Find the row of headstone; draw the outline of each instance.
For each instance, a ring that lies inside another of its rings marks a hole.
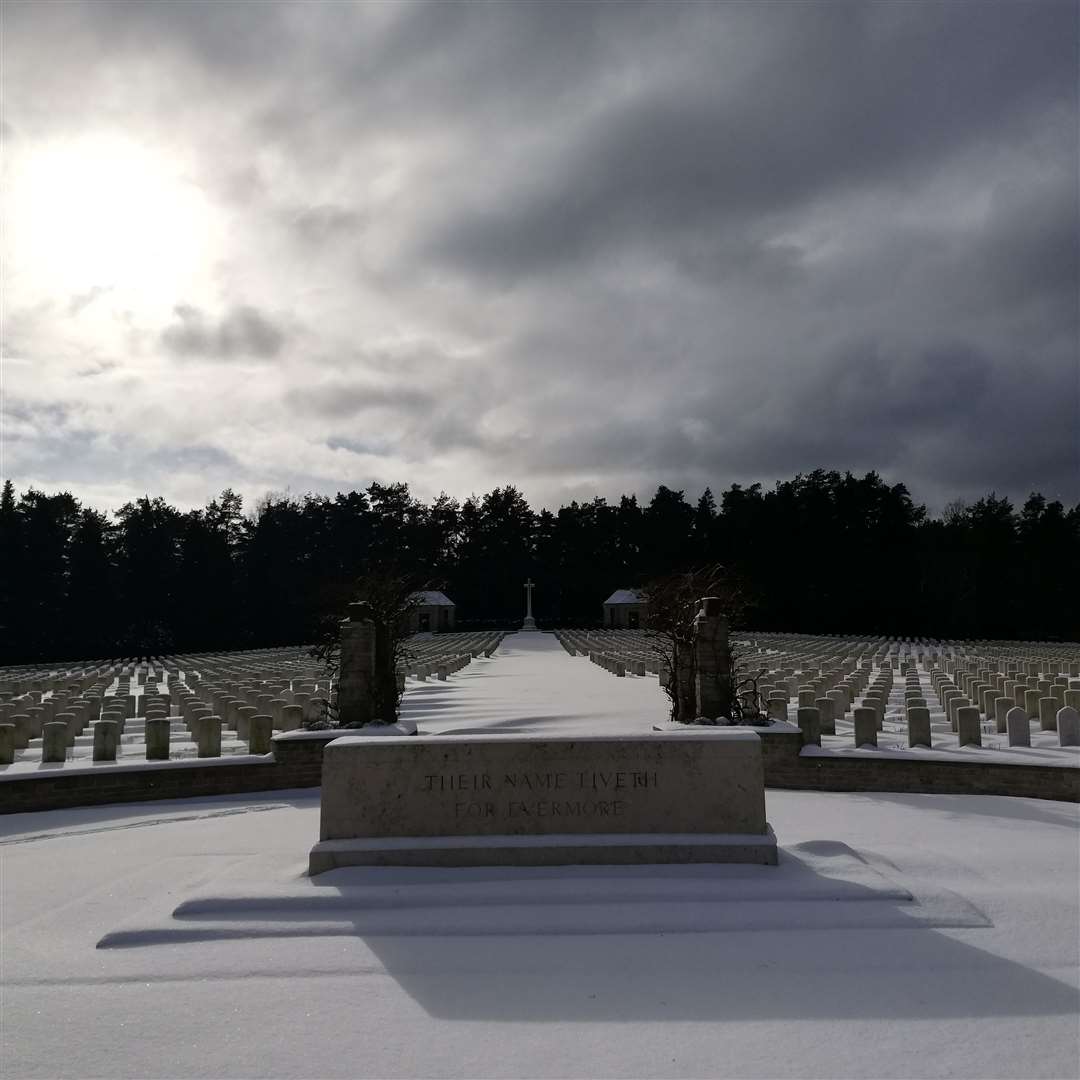
[[[266,753],[273,730],[288,731],[320,718],[337,691],[322,665],[302,648],[289,648],[172,655],[147,663],[40,665],[29,668],[9,668],[0,673],[0,765],[12,762],[18,754],[39,745],[42,761],[62,761],[89,739],[94,761],[116,760],[123,745],[141,733],[147,760],[162,760],[179,753],[177,744],[192,745],[198,757],[220,756],[225,735],[230,752]],[[409,673],[420,679],[447,677],[480,655],[492,656],[503,635],[490,633],[452,633],[415,641],[406,651],[408,661],[397,674],[401,683]]]
[[[790,703],[795,700],[796,723],[803,709],[801,726],[815,739],[835,733],[837,719],[851,719],[855,745],[877,745],[897,674],[904,678],[903,720],[909,746],[933,746],[931,708],[940,706],[959,745],[981,745],[984,724],[1009,737],[1010,745],[1030,745],[1030,731],[1022,731],[1015,717],[1010,736],[1006,712],[1016,706],[1043,731],[1058,731],[1060,746],[1072,745],[1071,712],[1064,713],[1065,731],[1061,727],[1061,709],[1080,710],[1080,645],[1006,642],[940,642],[747,633],[734,641],[744,673],[760,674],[757,686],[759,704],[771,720],[788,720]],[[633,666],[639,657],[645,659],[645,671],[651,674],[656,665],[657,639],[646,630],[560,630],[559,640],[570,655],[587,654],[591,660],[617,676],[639,671]],[[672,677],[661,665],[658,674],[662,685]],[[960,710],[975,707],[976,714]]]
[[[500,632],[479,633],[463,632],[450,632],[426,637],[416,636],[407,640],[403,660],[398,666],[397,671],[400,689],[406,676],[411,675],[422,682],[432,677],[445,681],[450,674],[462,670],[473,660],[481,656],[492,657],[504,635]]]

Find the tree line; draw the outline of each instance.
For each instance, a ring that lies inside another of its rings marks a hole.
[[[460,626],[513,626],[520,623],[525,578],[535,580],[534,610],[541,626],[599,625],[603,600],[616,588],[639,586],[673,572],[719,562],[744,582],[750,601],[747,624],[763,630],[932,637],[1080,639],[1080,510],[1033,493],[1020,508],[994,493],[931,517],[902,484],[888,484],[879,476],[818,470],[765,487],[733,485],[716,498],[708,488],[694,501],[662,484],[647,504],[630,495],[534,511],[511,485],[460,501],[443,494],[429,503],[414,498],[406,484],[377,484],[333,496],[270,494],[246,513],[240,496],[228,489],[202,508],[182,512],[159,497],[136,498],[110,515],[83,505],[72,493],[17,492],[9,480],[0,493],[0,661],[8,663],[263,647],[312,641],[325,615],[342,609],[354,580],[386,566],[413,576],[419,586],[442,589],[457,603]]]

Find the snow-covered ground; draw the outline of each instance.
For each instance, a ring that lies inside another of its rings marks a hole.
[[[769,791],[768,815],[782,846],[780,867],[641,867],[455,870],[351,870],[305,879],[305,857],[318,832],[318,793],[303,791],[0,817],[3,988],[0,1072],[4,1077],[411,1077],[416,1076],[1075,1077],[1080,1049],[1078,970],[1078,808],[1074,805],[999,797],[823,794]]]
[[[767,811],[781,847],[780,866],[355,869],[306,878],[306,855],[318,836],[318,792],[300,791],[0,816],[0,1077],[411,1077],[415,1076],[656,1077],[1073,1077],[1080,1069],[1080,809],[1076,805],[1001,797],[767,792]],[[494,659],[477,661],[447,682],[410,683],[403,714],[426,731],[643,732],[666,713],[656,680],[614,677],[583,659],[571,660],[547,634],[508,638]]]
[[[655,676],[617,678],[583,658],[571,658],[551,633],[533,632],[507,635],[491,659],[479,658],[444,682],[409,679],[402,703],[401,718],[416,722],[422,734],[521,732],[550,735],[583,733],[645,733],[669,715],[668,701]]]

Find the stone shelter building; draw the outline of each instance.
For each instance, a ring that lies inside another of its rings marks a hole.
[[[609,628],[638,629],[644,622],[647,604],[647,600],[644,594],[632,589],[617,589],[603,602],[603,625]]]
[[[456,604],[441,591],[422,591],[412,594],[417,601],[407,614],[407,629],[409,633],[440,632],[454,631]]]

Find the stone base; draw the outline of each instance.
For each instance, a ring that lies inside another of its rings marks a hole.
[[[531,630],[536,630],[537,628],[535,620],[533,617],[526,617],[523,622],[521,629],[526,631]]]
[[[768,825],[766,834],[573,834],[366,838],[319,841],[309,854],[309,876],[347,866],[483,866],[506,865],[528,866],[702,863],[743,863],[778,865],[776,836]]]

